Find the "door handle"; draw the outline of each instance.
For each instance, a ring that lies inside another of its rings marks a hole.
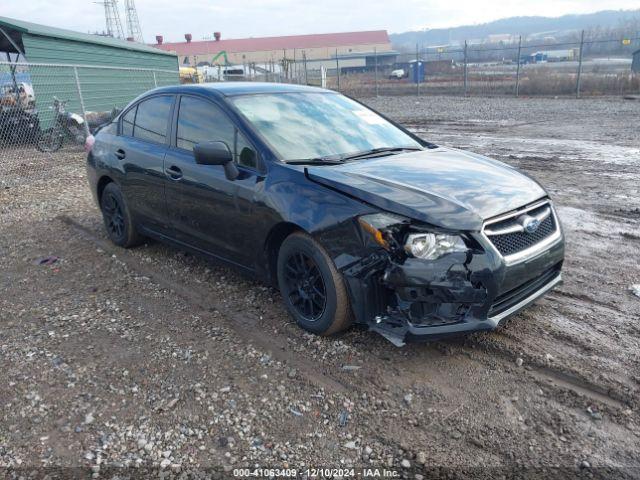
[[[117,151],[116,149],[115,155],[117,158],[122,160],[123,159],[126,157],[126,152],[122,149],[118,149]]]
[[[181,169],[174,165],[171,166],[165,169],[165,173],[173,180],[179,180],[183,177],[182,171]]]

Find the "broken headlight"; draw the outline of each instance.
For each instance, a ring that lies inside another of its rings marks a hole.
[[[411,233],[407,235],[404,247],[406,253],[413,257],[429,260],[434,260],[448,253],[461,252],[466,252],[468,249],[460,236],[440,233],[425,233]]]
[[[387,250],[393,250],[400,249],[396,237],[401,237],[400,231],[409,227],[410,220],[401,216],[389,213],[377,213],[362,216],[357,219],[363,230],[369,234],[377,244]]]
[[[401,256],[407,256],[429,260],[434,260],[448,253],[461,252],[466,252],[468,249],[462,237],[454,234],[431,231],[416,231],[410,219],[391,213],[382,212],[375,214],[365,215],[358,218],[360,225],[364,231],[368,233],[375,242],[386,250]]]

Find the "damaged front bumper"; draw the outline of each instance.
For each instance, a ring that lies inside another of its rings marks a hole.
[[[561,238],[546,250],[517,264],[507,265],[501,256],[490,249],[451,253],[431,261],[410,257],[398,262],[384,252],[376,252],[341,269],[349,287],[354,313],[358,322],[365,324],[399,346],[410,340],[435,339],[496,328],[502,321],[525,307],[557,285],[561,280],[561,268],[564,255],[564,242]]]

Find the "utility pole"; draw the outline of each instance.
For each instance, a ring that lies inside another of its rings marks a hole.
[[[582,70],[583,55],[584,45],[584,29],[581,33],[581,38],[579,54],[578,67],[576,83],[576,98],[580,97],[581,78]]]
[[[516,77],[515,92],[515,96],[518,97],[519,95],[519,88],[520,74],[521,52],[522,41],[522,37],[520,34],[519,39],[517,57],[517,66]]]

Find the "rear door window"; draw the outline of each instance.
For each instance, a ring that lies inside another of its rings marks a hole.
[[[138,104],[133,132],[133,136],[142,140],[158,143],[166,143],[167,128],[173,100],[173,96],[159,96],[145,100]]]

